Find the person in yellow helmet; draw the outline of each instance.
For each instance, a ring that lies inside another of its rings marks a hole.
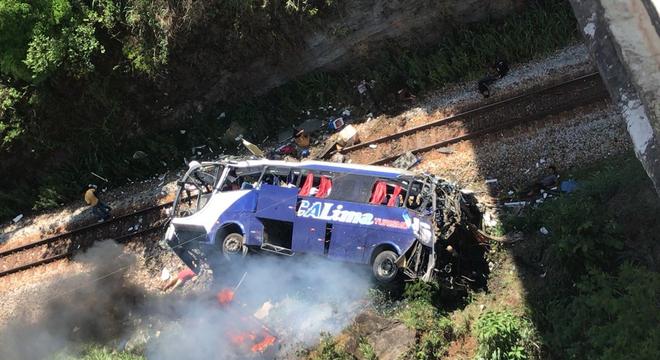
[[[110,217],[111,208],[100,200],[97,193],[97,185],[89,184],[86,188],[84,195],[84,199],[87,204],[92,206],[92,211],[99,219],[99,221],[107,221]]]

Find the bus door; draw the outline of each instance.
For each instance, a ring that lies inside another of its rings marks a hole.
[[[332,204],[327,199],[328,195],[334,190],[332,184],[332,174],[320,172],[314,173],[306,171],[302,173],[300,182],[293,235],[293,248],[294,252],[298,252],[311,253],[321,255],[328,253],[328,246],[330,239],[332,224],[325,212],[329,211]]]
[[[368,227],[351,224],[333,223],[331,231],[331,239],[328,248],[328,257],[332,259],[351,262],[362,262],[366,243],[368,238],[376,236],[376,232]]]
[[[263,228],[254,230],[261,234],[261,249],[287,255],[293,255],[292,242],[295,218],[296,203],[298,195],[298,189],[295,184],[295,174],[290,169],[272,168],[267,168],[259,181],[258,197],[255,215],[258,221],[257,225]]]

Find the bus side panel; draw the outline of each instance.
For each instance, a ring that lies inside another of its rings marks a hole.
[[[327,221],[310,218],[296,217],[293,228],[292,249],[294,253],[307,253],[321,255],[324,253],[325,229]]]
[[[245,244],[249,246],[261,246],[263,241],[264,226],[262,222],[255,218],[250,221],[249,226],[246,230],[245,239]]]
[[[329,259],[351,262],[362,263],[365,246],[367,239],[375,237],[377,230],[371,227],[350,224],[334,223],[332,226],[332,231],[328,255]]]
[[[284,221],[293,222],[295,214],[295,206],[297,198],[298,188],[288,188],[279,186],[275,186],[267,184],[262,184],[256,192],[258,193],[256,216],[261,218]]]
[[[397,255],[402,255],[411,246],[412,246],[415,240],[415,235],[411,233],[391,231],[385,228],[380,228],[372,233],[366,241],[364,255],[362,259],[362,262],[367,264],[371,262],[372,255],[376,247],[385,244],[393,246]]]
[[[257,192],[254,189],[233,204],[221,214],[210,232],[208,237],[211,244],[216,243],[216,235],[219,229],[223,226],[232,223],[237,224],[241,229],[241,230],[248,241],[250,237],[250,228],[257,204]]]

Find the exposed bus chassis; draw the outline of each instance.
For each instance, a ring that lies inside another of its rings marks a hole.
[[[460,265],[460,258],[463,252],[462,246],[467,242],[477,243],[477,239],[473,235],[473,229],[478,228],[481,220],[480,212],[473,196],[465,194],[455,185],[429,175],[429,181],[433,183],[432,192],[424,195],[430,197],[429,202],[432,206],[428,209],[433,212],[433,223],[435,235],[435,242],[432,248],[425,246],[417,241],[403,254],[398,258],[396,263],[407,277],[424,281],[442,280],[437,277],[451,277],[461,272]],[[453,286],[454,280],[453,278],[448,280]],[[459,234],[456,230],[463,230]],[[446,261],[439,260],[441,258]]]

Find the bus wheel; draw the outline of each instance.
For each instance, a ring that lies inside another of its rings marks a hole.
[[[396,253],[392,251],[388,250],[384,250],[377,255],[374,260],[372,265],[372,269],[374,276],[378,282],[383,283],[391,283],[397,278],[399,271],[398,267],[395,262],[397,257]]]
[[[237,258],[243,257],[247,254],[248,248],[244,244],[244,238],[242,234],[238,233],[229,233],[224,239],[222,243],[222,252],[225,258],[231,260]]]

